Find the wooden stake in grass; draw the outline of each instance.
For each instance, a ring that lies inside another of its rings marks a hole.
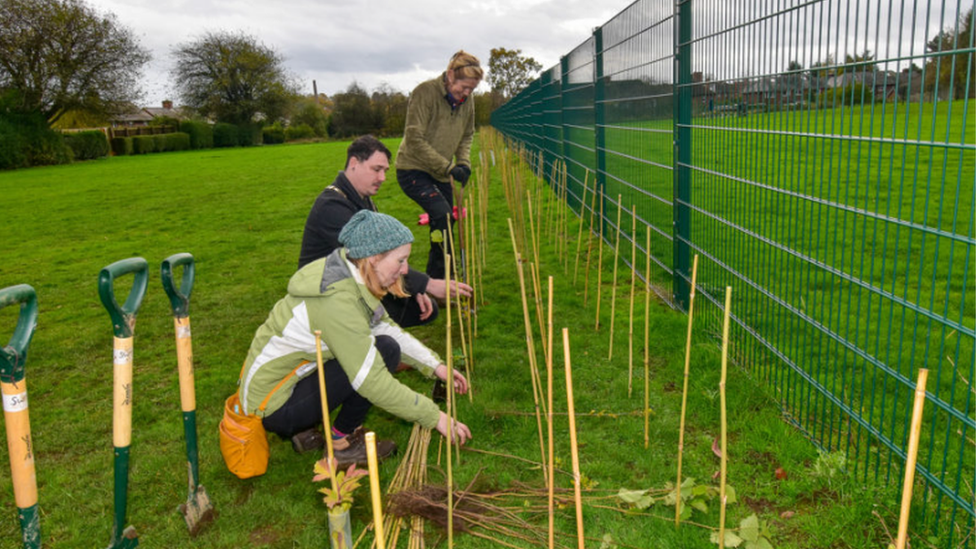
[[[597,284],[596,307],[596,315],[595,330],[599,331],[600,311],[602,288],[602,263],[604,239],[604,208],[605,196],[601,188],[600,203],[600,215],[599,220],[600,224],[599,239],[599,249],[597,265],[597,271],[598,275]]]
[[[544,478],[548,478],[546,473],[545,446],[543,435],[539,396],[540,391],[535,351],[526,293],[524,271],[521,260],[516,249],[516,262],[520,285],[524,321],[529,359],[530,373],[533,386],[533,392],[540,445],[541,459]],[[509,218],[509,226],[514,245],[514,230],[511,219]]]
[[[592,235],[596,212],[597,198],[597,182],[595,179],[591,209],[588,236],[586,262],[585,271],[584,294],[584,309],[586,308],[588,300],[588,292],[590,268],[592,255]],[[602,214],[602,200],[601,202],[601,216]],[[601,219],[601,228],[602,226],[602,217]]]
[[[676,486],[680,491],[682,472],[682,462],[684,433],[690,365],[690,351],[692,339],[692,334],[694,303],[696,291],[696,282],[697,272],[698,256],[696,253],[693,260],[690,296],[689,298],[688,321],[682,397],[679,432],[678,456],[677,459],[677,481]],[[676,503],[676,508],[675,523],[676,527],[680,526],[681,500],[679,496]],[[648,243],[649,241],[649,231],[648,233]]]
[[[370,487],[373,512],[376,546],[380,549],[385,549],[385,544],[383,518],[379,477],[378,463],[376,451],[375,433],[371,431],[366,433],[365,438]]]
[[[451,276],[451,266],[450,255],[446,253],[445,264],[445,280],[447,289],[446,296],[446,341],[447,353],[446,364],[447,368],[446,385],[446,403],[448,423],[447,430],[449,435],[445,445],[446,449],[447,516],[448,547],[453,549],[453,519],[452,515],[453,505],[452,441],[454,430],[454,400],[453,396],[454,390],[452,339],[451,314],[451,294],[450,290]]]
[[[582,234],[585,223],[586,204],[585,200],[587,191],[589,170],[586,170],[584,180],[582,194],[580,201],[580,222],[577,240],[577,249],[575,259],[574,275],[573,284],[575,288],[578,280],[578,273],[582,242]]]
[[[548,470],[548,535],[549,549],[553,549],[554,545],[554,479],[555,473],[553,427],[553,363],[552,352],[547,356],[547,387],[548,409],[547,419],[548,433],[548,461],[551,465]],[[548,328],[547,332],[548,342],[548,348],[552,350],[553,342],[553,276],[548,276]]]
[[[636,207],[632,204],[632,230],[631,235],[632,247],[631,262],[632,274],[630,300],[629,315],[629,324],[628,339],[629,343],[628,362],[628,398],[632,396],[633,367],[634,335],[634,307],[637,275],[636,260]]]
[[[896,544],[896,549],[904,549],[907,539],[911,501],[913,488],[923,411],[925,400],[925,390],[927,381],[928,369],[919,369],[915,393],[906,462],[897,539]]]
[[[578,549],[585,549],[585,543],[581,489],[581,476],[579,465],[578,449],[571,368],[570,346],[569,341],[568,328],[562,328],[563,340],[569,425],[574,484],[574,491],[577,527]]]
[[[614,265],[612,281],[612,289],[611,312],[610,324],[609,347],[608,360],[612,360],[614,336],[615,316],[615,307],[617,283],[617,278],[619,258],[619,250],[621,235],[621,222],[622,200],[622,195],[618,194],[617,229],[616,243],[614,249]]]
[[[644,408],[643,412],[644,420],[644,447],[646,450],[649,446],[649,331],[650,309],[650,296],[651,292],[650,281],[650,226],[648,225],[646,229],[646,245],[645,249],[646,253],[645,274],[646,285],[645,298],[644,341]]]
[[[328,402],[325,381],[324,366],[321,345],[321,330],[314,330],[315,339],[317,367],[319,388],[320,389],[323,427],[324,438],[326,439],[326,451],[327,463],[331,465],[334,455]],[[336,490],[335,481],[335,474],[331,476],[333,483],[333,490]]]
[[[720,392],[721,442],[720,475],[720,502],[719,547],[725,547],[725,524],[727,500],[726,489],[728,455],[727,450],[727,424],[726,389],[729,337],[730,312],[731,304],[731,287],[726,286],[725,304],[723,324],[721,370],[721,377],[719,386]]]

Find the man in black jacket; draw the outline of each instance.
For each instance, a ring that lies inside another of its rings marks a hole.
[[[299,268],[315,260],[326,256],[340,246],[337,236],[356,211],[366,209],[377,211],[371,197],[376,195],[385,180],[392,154],[385,145],[373,136],[367,135],[354,140],[347,149],[347,163],[344,171],[340,171],[332,184],[325,188],[315,201],[305,225],[299,262]],[[418,326],[433,321],[437,315],[437,305],[427,294],[443,301],[446,297],[446,285],[444,279],[431,279],[424,273],[411,268],[405,278],[406,287],[411,296],[406,298],[397,298],[390,293],[381,301],[391,317],[402,327]],[[454,282],[452,295],[471,296],[471,288],[466,284]]]

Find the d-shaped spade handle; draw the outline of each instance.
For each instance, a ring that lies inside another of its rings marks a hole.
[[[129,338],[133,336],[133,330],[136,314],[146,292],[148,281],[148,264],[146,260],[140,257],[135,257],[118,261],[103,268],[100,273],[98,284],[100,297],[112,320],[115,336],[119,338]],[[130,273],[134,273],[134,279],[131,291],[124,305],[120,307],[115,298],[113,286],[114,279]]]
[[[188,253],[179,253],[170,256],[163,261],[161,267],[161,276],[164,289],[170,300],[174,317],[179,318],[188,317],[189,301],[194,279],[195,270],[194,257]],[[173,271],[180,266],[184,268],[180,288],[176,287],[174,283]]]
[[[24,379],[28,347],[37,323],[38,311],[35,291],[30,285],[20,284],[0,290],[0,308],[15,304],[20,304],[21,308],[17,325],[13,334],[8,344],[0,350],[0,381],[7,383],[16,383]]]

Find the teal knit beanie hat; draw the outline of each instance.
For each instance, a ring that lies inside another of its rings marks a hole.
[[[338,240],[347,250],[347,257],[355,259],[367,257],[383,253],[413,242],[413,235],[405,226],[392,216],[367,210],[360,210],[348,221],[339,234]]]

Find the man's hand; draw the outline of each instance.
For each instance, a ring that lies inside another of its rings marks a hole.
[[[457,394],[466,394],[468,390],[468,384],[466,378],[457,369],[453,370],[454,378],[454,389]],[[448,371],[446,366],[444,364],[440,364],[435,369],[435,375],[440,379],[446,383]]]
[[[458,421],[449,421],[448,417],[444,412],[440,412],[440,417],[435,428],[452,443],[456,440],[462,445],[466,443],[472,436],[469,428],[464,424]],[[451,434],[449,431],[449,422],[453,428]]]
[[[419,293],[415,295],[420,311],[420,315],[419,319],[422,321],[427,320],[431,315],[433,311],[433,306],[429,297],[426,293]]]
[[[450,174],[454,179],[455,181],[460,182],[462,186],[466,184],[471,174],[471,169],[465,165],[459,164],[450,169]]]
[[[436,279],[430,278],[426,288],[427,293],[442,301],[446,299],[446,282],[442,279]],[[462,282],[452,281],[451,290],[452,288],[451,296],[456,298],[459,294],[464,297],[471,297],[473,291],[472,287]]]

